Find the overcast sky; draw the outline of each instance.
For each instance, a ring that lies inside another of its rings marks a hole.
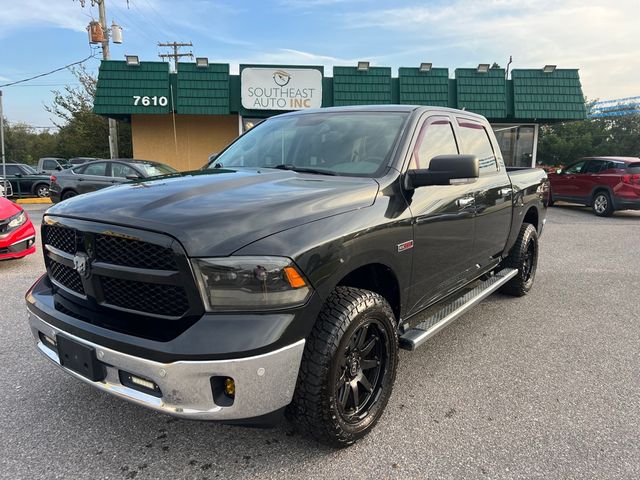
[[[398,67],[430,62],[439,67],[449,67],[451,76],[455,68],[495,62],[504,67],[512,54],[512,68],[539,68],[546,64],[557,64],[559,68],[579,68],[585,95],[591,99],[611,99],[640,95],[640,0],[591,1],[587,0],[449,0],[445,1],[281,0],[267,1],[143,0],[106,0],[108,23],[114,20],[124,28],[124,44],[112,46],[112,59],[123,59],[125,54],[138,54],[142,60],[158,60],[157,41],[192,41],[194,55],[209,57],[210,61],[230,63],[232,73],[237,73],[239,63],[272,63],[332,65],[353,65],[358,60],[370,60],[373,64],[392,67],[395,76]],[[0,84],[50,70],[81,59],[91,54],[85,27],[92,18],[97,18],[97,8],[88,0],[84,9],[77,0],[0,0]],[[19,86],[3,88],[5,116],[11,121],[22,121],[37,126],[48,126],[53,123],[42,107],[51,101],[51,91],[75,80],[67,70]],[[96,58],[85,63],[92,70],[97,70],[100,61]]]

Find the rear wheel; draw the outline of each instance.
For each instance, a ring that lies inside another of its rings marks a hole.
[[[62,200],[66,200],[73,197],[77,196],[77,192],[76,192],[72,190],[68,190],[63,193],[61,198]]]
[[[537,268],[538,252],[538,237],[536,229],[533,225],[526,223],[522,225],[518,238],[509,255],[503,263],[503,267],[518,269],[517,275],[502,287],[500,291],[503,293],[515,296],[524,296],[529,292],[533,285]]]
[[[592,209],[595,215],[604,217],[611,216],[614,211],[613,204],[610,197],[609,193],[605,191],[601,191],[596,193],[593,199],[592,205]]]
[[[289,415],[300,430],[331,446],[344,447],[365,436],[379,420],[389,399],[395,378],[398,359],[398,342],[394,315],[387,301],[378,294],[366,290],[339,286],[328,299],[306,343],[294,398],[288,410]]]
[[[49,196],[49,187],[47,184],[41,183],[43,184],[39,184],[34,188],[34,192],[37,197],[41,198],[45,198]]]

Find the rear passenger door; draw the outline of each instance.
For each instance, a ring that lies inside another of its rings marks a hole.
[[[83,167],[77,178],[77,189],[80,194],[94,191],[112,185],[112,179],[108,167],[108,162],[94,162]]]
[[[411,191],[408,200],[414,223],[414,235],[413,264],[410,300],[413,312],[421,309],[455,289],[458,284],[463,283],[473,265],[474,214],[475,216],[473,185],[464,184],[421,187]],[[431,115],[424,119],[415,142],[411,148],[411,155],[408,169],[426,169],[434,156],[459,153],[451,117],[444,115]]]
[[[479,173],[479,179],[471,185],[474,189],[476,216],[475,222],[474,261],[481,268],[493,262],[495,256],[502,253],[510,233],[512,214],[512,198],[513,194],[510,181],[495,140],[492,143],[491,136],[484,124],[473,119],[456,117],[458,139],[460,143],[461,153],[474,155],[478,157],[480,166]]]

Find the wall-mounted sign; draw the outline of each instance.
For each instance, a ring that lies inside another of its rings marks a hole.
[[[243,68],[241,75],[241,101],[244,108],[250,110],[297,110],[313,108],[320,108],[322,104],[322,73],[316,69],[274,68]]]
[[[133,106],[141,106],[145,107],[154,106],[163,106],[161,107],[167,106],[168,102],[168,98],[165,96],[141,96],[136,95],[132,96],[133,100]]]

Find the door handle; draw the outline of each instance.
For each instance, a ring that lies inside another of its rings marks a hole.
[[[83,178],[80,178],[76,179],[80,182],[85,180]]]
[[[456,203],[458,207],[466,207],[474,203],[474,198],[472,197],[465,197],[456,200]]]
[[[511,188],[503,188],[499,190],[498,193],[501,196],[506,196],[510,195],[513,191],[513,189]]]

